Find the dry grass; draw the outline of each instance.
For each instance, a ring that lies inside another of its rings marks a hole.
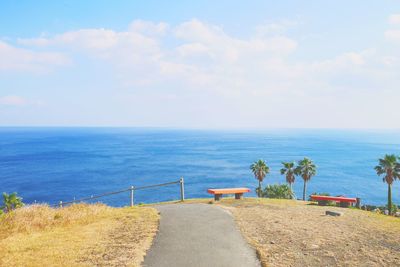
[[[198,199],[185,201],[185,203],[207,203],[221,206],[231,211],[248,242],[255,248],[264,266],[400,266],[400,219],[358,210],[327,207],[312,206],[300,201],[296,201],[248,198],[240,201],[226,198],[219,202],[210,201],[210,199]],[[26,207],[0,218],[0,266],[139,266],[157,230],[159,217],[156,210],[148,206],[131,208],[113,208],[98,204],[94,205],[79,204],[60,209],[54,209],[41,205]],[[335,210],[344,212],[344,216],[338,217],[325,216],[325,210]]]
[[[35,205],[22,208],[0,218],[0,266],[135,266],[139,266],[144,256],[145,252],[150,246],[153,238],[157,230],[159,217],[156,210],[150,207],[114,208],[99,204],[92,205],[82,204],[78,204],[59,209],[54,209],[44,205]]]
[[[258,254],[265,266],[400,266],[400,219],[358,210],[329,207],[312,206],[300,201],[260,199],[247,199],[240,201],[225,199],[218,204],[232,211],[243,234],[251,245],[256,248]],[[325,216],[325,210],[334,210],[344,212],[343,216],[339,217]]]

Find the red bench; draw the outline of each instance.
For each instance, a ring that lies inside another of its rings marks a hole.
[[[235,199],[241,199],[244,193],[250,192],[250,189],[246,188],[224,188],[220,189],[208,189],[207,192],[211,194],[214,194],[214,198],[217,202],[221,198],[223,194],[235,194]]]
[[[338,203],[343,207],[348,207],[349,205],[357,202],[357,199],[355,198],[339,197],[329,196],[315,195],[311,195],[311,200],[315,200],[317,201],[319,205],[323,205],[328,201],[333,201]]]

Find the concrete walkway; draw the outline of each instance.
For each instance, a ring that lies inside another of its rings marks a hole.
[[[152,246],[146,255],[143,266],[148,267],[203,267],[245,267],[261,266],[254,250],[250,248],[237,229],[232,216],[229,212],[215,205],[203,204],[169,204],[156,206],[161,213],[160,228]]]

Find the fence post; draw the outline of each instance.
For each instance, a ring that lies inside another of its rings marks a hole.
[[[59,204],[60,209],[63,205],[61,200],[59,203]]]
[[[130,193],[130,206],[133,207],[134,205],[134,186],[131,186]]]
[[[361,207],[361,199],[360,198],[356,198],[356,206],[359,210]]]
[[[182,176],[180,179],[180,193],[181,201],[184,201],[185,196],[184,195],[184,179]]]

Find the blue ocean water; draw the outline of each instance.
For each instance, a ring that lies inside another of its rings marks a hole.
[[[394,153],[400,155],[400,131],[301,130],[233,131],[178,130],[164,129],[115,128],[4,128],[0,129],[0,192],[18,192],[28,204],[35,201],[42,202],[55,203],[126,188],[132,185],[139,186],[178,180],[182,175],[185,180],[186,198],[208,197],[207,188],[230,187],[247,187],[254,189],[258,183],[249,170],[250,163],[260,158],[265,159],[272,170],[266,178],[263,184],[284,183],[285,179],[279,172],[282,161],[298,160],[306,156],[314,160],[318,167],[318,173],[309,183],[307,192],[327,192],[333,195],[343,194],[347,196],[362,198],[363,203],[372,204],[385,204],[387,195],[387,185],[375,174],[374,167],[377,163],[377,159],[387,153]],[[144,203],[179,199],[179,184],[161,188],[135,192],[135,201]],[[129,205],[129,192],[105,198],[100,201],[116,206]],[[395,203],[400,203],[400,181],[396,181],[393,188],[393,198]],[[302,179],[297,177],[294,187],[297,196],[301,197]],[[253,189],[251,195],[255,195]]]

